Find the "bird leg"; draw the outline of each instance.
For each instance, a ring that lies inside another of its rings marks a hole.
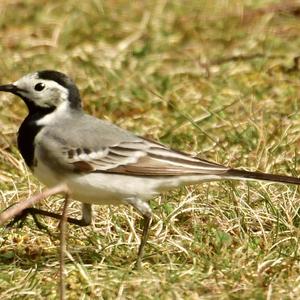
[[[65,184],[61,184],[50,188],[46,189],[40,193],[37,194],[31,197],[21,201],[14,205],[9,207],[1,213],[0,214],[0,225],[2,225],[10,219],[15,217],[23,213],[21,212],[29,208],[41,200],[53,195],[63,193],[65,194],[69,192],[68,189]]]
[[[141,269],[141,263],[144,253],[144,248],[147,242],[149,235],[149,231],[151,223],[151,217],[144,215],[144,220],[142,236],[141,241],[139,246],[137,259],[134,268],[137,270]]]
[[[21,222],[21,226],[28,215],[32,215],[33,219],[34,219],[35,223],[39,229],[45,229],[45,225],[41,224],[36,215],[41,215],[51,217],[56,219],[61,220],[62,216],[62,215],[52,212],[47,211],[32,207],[28,207],[21,211],[19,215],[15,216],[15,217],[7,226],[7,227],[11,227],[18,222]],[[83,203],[82,208],[82,218],[78,220],[78,219],[68,217],[67,222],[83,227],[91,224],[91,217],[92,213],[91,206],[90,204]]]
[[[139,269],[141,268],[141,263],[144,253],[144,248],[147,242],[149,235],[149,230],[151,225],[152,215],[152,211],[148,203],[136,198],[129,198],[131,199],[126,199],[126,203],[127,203],[133,206],[143,217],[144,218],[143,231],[138,251],[137,259],[135,263],[134,269],[138,270]]]

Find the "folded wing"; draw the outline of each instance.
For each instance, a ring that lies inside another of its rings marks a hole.
[[[103,172],[128,175],[145,176],[173,176],[199,174],[223,174],[229,169],[219,164],[209,162],[168,148],[160,144],[147,140],[138,138],[136,141],[122,142],[116,145],[95,150],[83,147],[74,149],[67,149],[64,154],[68,164],[73,166],[76,172]]]

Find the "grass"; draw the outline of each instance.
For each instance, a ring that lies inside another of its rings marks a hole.
[[[300,136],[299,97],[299,73],[292,60],[299,55],[299,15],[290,2],[280,5],[278,1],[195,1],[124,1],[90,1],[67,0],[63,2],[2,0],[0,4],[0,60],[1,84],[9,83],[29,72],[40,69],[58,69],[71,75],[76,81],[82,93],[85,109],[91,114],[111,121],[123,127],[181,150],[230,166],[297,176],[299,168],[298,148]],[[81,228],[70,225],[68,229],[67,292],[69,299],[294,299],[299,296],[299,192],[296,186],[265,183],[225,181],[182,188],[156,198],[150,203],[155,213],[142,271],[132,271],[141,232],[141,220],[133,209],[124,207],[95,207],[93,227]],[[0,229],[0,299],[58,299],[58,223],[47,218],[42,219],[52,234],[39,231],[30,217],[22,228]],[[0,166],[1,210],[43,188],[26,167],[16,148],[16,132],[27,111],[19,99],[3,94],[0,99]],[[61,210],[62,200],[56,197],[43,202],[40,206],[53,211]],[[79,216],[80,205],[74,202],[71,206],[72,215]]]

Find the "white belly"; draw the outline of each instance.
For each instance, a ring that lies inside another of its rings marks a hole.
[[[52,171],[48,166],[40,162],[39,162],[37,166],[33,168],[33,173],[35,177],[48,187],[52,187],[58,184],[63,182],[62,179],[53,172]]]
[[[215,175],[201,175],[170,177],[141,177],[104,173],[72,174],[65,176],[52,172],[47,166],[40,163],[37,168],[34,169],[34,175],[43,183],[49,187],[65,182],[70,190],[72,198],[81,202],[99,205],[111,204],[115,205],[126,204],[126,199],[131,198],[137,198],[145,201],[164,191],[166,191],[177,187],[181,185],[198,183],[204,181],[220,180],[221,178]]]

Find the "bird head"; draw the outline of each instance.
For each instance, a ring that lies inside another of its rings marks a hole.
[[[61,72],[50,70],[44,70],[28,74],[14,82],[14,83],[0,86],[0,91],[9,92],[22,98],[31,113],[42,110],[54,110],[63,103],[68,103],[71,108],[81,108],[81,101],[79,91],[73,81],[67,76]]]

